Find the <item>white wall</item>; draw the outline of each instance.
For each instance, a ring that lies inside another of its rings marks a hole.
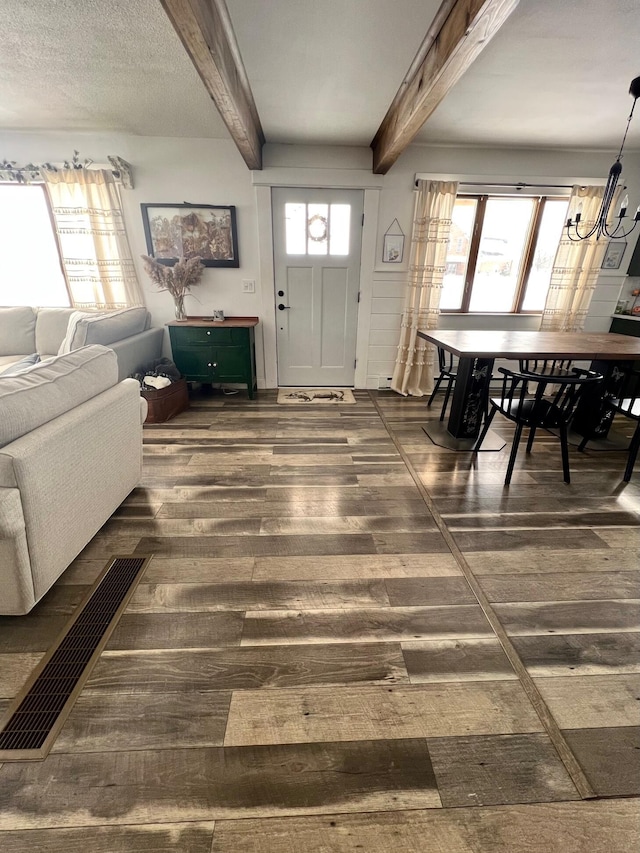
[[[71,158],[74,149],[79,149],[81,161],[85,156],[108,166],[107,155],[118,154],[133,165],[135,189],[122,192],[125,220],[134,260],[154,326],[160,326],[173,319],[173,302],[168,292],[156,292],[145,272],[140,256],[147,253],[140,203],[191,203],[236,205],[240,268],[205,268],[201,282],[185,300],[185,307],[189,313],[210,315],[213,308],[222,308],[226,315],[261,316],[262,306],[259,277],[258,238],[255,192],[249,171],[233,143],[225,140],[145,137],[116,134],[74,134],[58,133],[28,134],[2,132],[0,136],[0,157],[20,163],[49,161],[58,162]],[[260,324],[256,333],[257,365],[260,385],[264,377],[262,334]],[[256,279],[256,293],[245,294],[242,290],[242,279]],[[169,354],[168,334],[164,350]]]
[[[616,153],[494,149],[410,147],[385,177],[371,174],[371,150],[366,148],[266,145],[263,172],[249,172],[232,142],[224,140],[143,137],[119,134],[44,133],[28,134],[2,132],[0,136],[0,157],[24,163],[68,160],[76,147],[83,156],[105,164],[107,154],[118,154],[133,164],[135,189],[123,192],[126,222],[140,281],[156,327],[172,319],[173,304],[168,293],[153,291],[139,256],[147,252],[139,203],[193,203],[235,205],[237,209],[240,265],[239,269],[206,269],[201,284],[186,301],[187,310],[196,314],[210,314],[213,308],[222,308],[226,315],[258,316],[257,353],[259,386],[268,388],[276,384],[273,283],[268,196],[270,185],[344,186],[364,188],[366,209],[360,302],[357,385],[378,388],[392,372],[399,332],[412,222],[415,173],[428,173],[446,178],[489,179],[493,181],[570,183],[604,179]],[[587,324],[588,330],[606,330],[621,289],[631,289],[624,276],[636,240],[633,234],[619,271],[600,276]],[[536,328],[537,318],[499,315],[443,316],[441,327]],[[406,235],[404,264],[382,264],[383,234],[396,217]],[[640,203],[640,154],[625,154],[623,176],[628,185],[631,211]],[[242,279],[256,280],[256,294],[242,292]]]
[[[555,151],[411,146],[386,175],[380,201],[376,256],[372,287],[371,328],[368,351],[367,387],[383,387],[392,373],[399,330],[408,260],[408,237],[411,232],[414,199],[413,188],[416,173],[426,173],[442,179],[457,179],[461,177],[476,181],[570,184],[588,181],[604,182],[616,153]],[[626,292],[638,285],[624,276],[638,235],[631,234],[619,271],[600,274],[585,327],[585,331],[608,331],[612,314],[621,291]],[[539,315],[452,315],[441,315],[440,328],[467,328],[535,330],[539,324]],[[381,263],[384,233],[396,217],[406,235],[404,262],[398,266]],[[628,189],[631,216],[640,202],[640,155],[636,152],[625,156],[623,177]]]

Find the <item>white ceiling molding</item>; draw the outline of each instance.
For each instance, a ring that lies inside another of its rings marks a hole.
[[[252,183],[256,186],[278,186],[323,187],[363,189],[382,189],[384,179],[380,176],[361,170],[356,170],[332,168],[303,168],[272,167],[252,172]]]

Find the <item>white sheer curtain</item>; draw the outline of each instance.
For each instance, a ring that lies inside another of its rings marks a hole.
[[[540,326],[540,330],[557,331],[579,331],[583,329],[593,295],[608,241],[602,237],[597,241],[595,236],[575,242],[568,239],[565,228],[559,244],[552,271],[549,288]],[[570,215],[573,219],[577,210],[581,204],[581,218],[580,229],[584,234],[593,226],[602,202],[604,186],[576,186],[572,190],[569,206]],[[619,191],[612,203],[611,210],[616,208]]]
[[[433,372],[435,348],[416,335],[418,330],[434,329],[438,327],[441,297],[452,214],[458,187],[458,183],[419,180],[411,243],[411,252],[405,305],[401,323],[400,339],[391,389],[403,395],[422,396],[430,391],[433,383]]]
[[[118,184],[109,170],[84,169],[41,170],[50,199],[61,256],[73,306],[82,309],[110,309],[144,305],[143,295],[136,274],[125,229]]]

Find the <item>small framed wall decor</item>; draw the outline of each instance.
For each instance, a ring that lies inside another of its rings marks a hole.
[[[404,251],[405,236],[396,218],[392,223],[384,234],[383,249],[383,255],[382,259],[383,263],[402,263]]]
[[[238,249],[235,206],[184,204],[141,204],[148,255],[166,266],[173,266],[180,257],[191,258],[199,255],[204,267],[239,267]]]
[[[601,269],[618,269],[620,268],[623,255],[627,246],[627,242],[610,241],[608,245],[601,265]]]

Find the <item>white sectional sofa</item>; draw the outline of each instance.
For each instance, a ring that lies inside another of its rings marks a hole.
[[[23,615],[31,609],[91,539],[140,480],[142,465],[142,425],[148,408],[135,379],[118,380],[118,360],[113,349],[93,344],[45,361],[14,375],[0,376],[0,614]]]
[[[9,369],[18,369],[25,365],[37,355],[42,359],[72,351],[82,346],[93,344],[103,345],[113,349],[117,356],[119,379],[123,379],[139,370],[143,366],[161,357],[164,330],[160,328],[150,328],[150,316],[146,308],[140,307],[97,313],[80,312],[68,308],[0,307],[0,374]]]

